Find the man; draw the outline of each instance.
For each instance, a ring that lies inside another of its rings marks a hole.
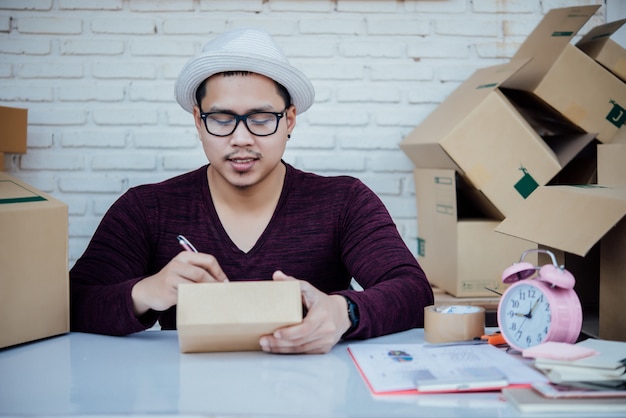
[[[300,171],[281,160],[296,123],[296,115],[308,109],[314,101],[314,89],[306,76],[289,64],[284,54],[267,33],[248,29],[226,32],[204,46],[203,52],[184,66],[175,85],[176,101],[192,115],[209,165],[160,183],[131,188],[108,210],[86,250],[71,271],[71,328],[76,331],[123,335],[149,328],[158,321],[163,329],[175,329],[177,290],[179,283],[248,280],[300,280],[303,303],[308,311],[303,322],[262,337],[259,343],[264,351],[280,353],[326,353],[341,339],[374,337],[423,325],[423,308],[433,303],[433,293],[422,270],[402,240],[394,224],[379,198],[359,180],[348,177],[323,177]],[[188,238],[199,252],[182,251],[176,237],[180,234]],[[365,289],[361,292],[349,288],[352,277]]]

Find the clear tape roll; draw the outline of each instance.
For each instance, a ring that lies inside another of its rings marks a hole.
[[[425,307],[424,337],[426,342],[431,343],[440,343],[466,341],[481,337],[485,331],[485,309],[479,306],[463,305],[444,305],[436,306],[432,305]]]

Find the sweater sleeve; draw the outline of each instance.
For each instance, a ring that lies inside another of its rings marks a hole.
[[[135,283],[143,278],[147,270],[149,241],[146,222],[147,216],[142,212],[144,207],[135,200],[132,188],[114,203],[104,216],[85,252],[70,271],[70,323],[72,331],[89,332],[113,335],[124,335],[143,330],[152,326],[156,321],[158,314],[150,311],[140,319],[134,316],[131,291]]]
[[[432,290],[424,272],[402,239],[391,217],[382,202],[375,193],[358,181],[352,189],[352,196],[344,208],[341,228],[342,234],[341,240],[342,256],[347,267],[352,276],[364,289],[363,291],[347,290],[339,293],[350,298],[358,306],[360,317],[358,326],[343,338],[369,338],[423,326],[424,320],[424,307],[434,303]]]

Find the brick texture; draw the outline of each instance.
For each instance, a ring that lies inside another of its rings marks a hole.
[[[184,63],[215,35],[231,28],[255,26],[271,32],[294,64],[311,78],[317,93],[315,106],[300,116],[284,159],[300,168],[326,174],[347,174],[361,178],[384,200],[409,248],[416,252],[416,207],[411,163],[398,147],[398,142],[476,69],[508,60],[549,8],[606,3],[602,0],[188,0],[155,1],[151,0],[4,0],[0,2],[0,105],[29,108],[28,151],[26,155],[4,155],[7,171],[69,204],[70,266],[83,251],[103,214],[121,193],[136,184],[159,181],[206,163],[191,117],[176,105],[173,93],[174,82]],[[592,26],[605,20],[605,6],[594,16]]]

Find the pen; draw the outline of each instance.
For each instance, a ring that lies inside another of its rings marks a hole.
[[[472,339],[474,340],[459,341],[436,343],[424,344],[424,348],[433,348],[453,346],[472,345],[478,345],[487,344],[489,343],[485,340],[477,339]]]
[[[178,235],[177,238],[180,245],[187,251],[194,252],[198,252],[196,248],[192,245],[190,241],[186,239],[183,235]]]
[[[506,341],[502,335],[500,331],[498,331],[491,334],[483,335],[480,339],[487,342],[492,345],[501,345],[506,344]]]

